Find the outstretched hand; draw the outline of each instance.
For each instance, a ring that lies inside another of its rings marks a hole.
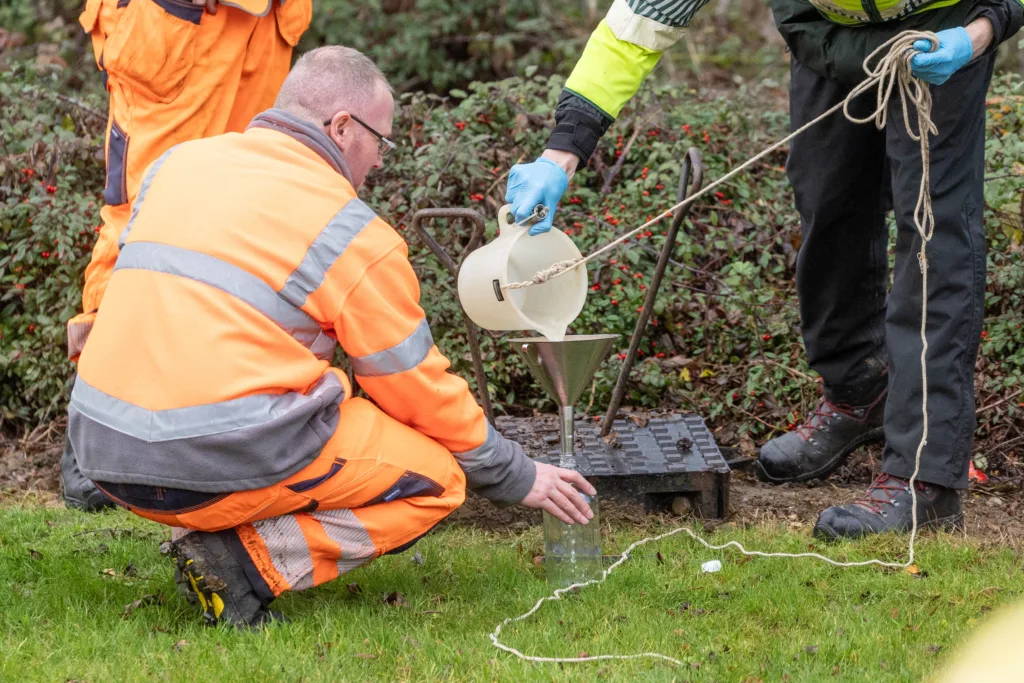
[[[566,524],[585,524],[594,517],[591,508],[581,492],[591,496],[596,495],[596,491],[578,471],[569,470],[538,462],[536,466],[536,474],[533,486],[521,503],[525,507],[545,510]]]

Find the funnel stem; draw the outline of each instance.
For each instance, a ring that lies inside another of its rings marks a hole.
[[[560,450],[559,466],[566,469],[578,470],[575,456],[574,437],[574,410],[572,405],[560,407],[559,411],[560,415],[560,435],[561,439]]]

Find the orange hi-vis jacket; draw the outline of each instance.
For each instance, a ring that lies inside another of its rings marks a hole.
[[[519,502],[533,485],[534,467],[518,445],[503,438],[488,423],[464,380],[447,372],[450,363],[436,348],[419,302],[419,287],[402,237],[356,196],[340,151],[321,128],[274,108],[257,116],[245,131],[183,143],[169,150],[148,168],[121,241],[122,248],[88,344],[83,351],[69,409],[70,437],[82,471],[93,480],[211,492],[254,490],[283,480],[314,460],[334,433],[340,404],[352,394],[346,374],[329,366],[338,340],[360,385],[389,416],[440,443],[454,455],[472,488],[498,502]]]

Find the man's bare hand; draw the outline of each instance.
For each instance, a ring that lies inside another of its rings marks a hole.
[[[212,15],[216,14],[217,10],[217,0],[191,0],[193,5],[205,5],[207,12]]]
[[[594,517],[592,510],[580,492],[593,496],[597,491],[577,472],[538,462],[536,466],[536,474],[533,487],[520,504],[526,507],[545,510],[566,524],[585,524]]]

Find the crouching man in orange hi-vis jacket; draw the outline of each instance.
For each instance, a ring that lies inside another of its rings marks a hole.
[[[118,254],[117,241],[126,226],[146,168],[170,148],[185,141],[243,130],[256,114],[272,106],[291,63],[292,49],[310,23],[313,0],[87,0],[79,23],[91,35],[96,62],[103,75],[110,102],[105,151],[107,172],[101,228],[85,276],[81,313],[68,321],[68,359],[77,361],[92,328]],[[66,443],[62,467],[63,491],[68,506],[93,511],[111,504],[74,466],[74,455]]]
[[[586,523],[593,515],[578,491],[595,492],[579,474],[533,461],[489,425],[464,380],[447,372],[450,363],[436,348],[419,302],[419,286],[401,236],[357,197],[357,190],[390,149],[394,102],[386,79],[369,59],[353,49],[326,46],[302,56],[286,79],[274,107],[256,116],[244,131],[179,144],[158,158],[145,173],[103,302],[81,359],[69,409],[69,432],[79,466],[106,494],[135,514],[178,528],[171,552],[183,586],[196,595],[208,621],[253,626],[272,618],[267,604],[283,592],[316,587],[383,554],[405,550],[463,502],[467,486],[494,502],[545,509],[568,523]],[[346,375],[328,364],[339,341],[361,386],[376,403],[354,397]]]

